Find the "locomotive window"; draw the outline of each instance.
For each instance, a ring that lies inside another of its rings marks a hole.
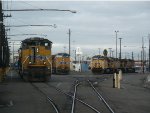
[[[30,46],[36,46],[38,44],[35,42],[31,42],[27,44]]]
[[[63,56],[60,55],[55,56],[58,58],[59,56],[59,58]]]
[[[50,44],[46,43],[45,42],[45,46],[48,46]]]
[[[22,43],[22,46],[25,47],[27,46],[27,43]]]
[[[51,45],[50,44],[49,42],[41,42],[40,45],[43,46],[47,47]]]
[[[68,56],[64,56],[65,58],[69,58],[69,54]]]

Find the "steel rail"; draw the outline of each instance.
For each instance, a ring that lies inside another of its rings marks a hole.
[[[107,107],[111,113],[115,113],[109,105],[102,96],[96,89],[90,81],[89,79],[88,82],[96,93],[97,93],[99,99],[100,97],[101,99]]]
[[[88,107],[97,113],[102,113],[99,111],[95,108],[89,104],[81,100],[76,97],[75,99],[84,105]],[[71,95],[67,93],[66,93],[60,89],[56,87],[51,85],[51,88],[52,87],[57,90],[57,91],[62,93],[63,94],[72,98],[73,98],[72,95]],[[50,86],[49,84],[46,85]]]
[[[78,84],[75,85],[74,90],[74,94],[72,98],[73,99],[72,106],[71,113],[74,113],[75,99],[76,98],[77,86],[79,85],[78,81],[75,82]]]
[[[59,113],[59,111],[55,104],[51,98],[47,96],[47,98],[49,102],[50,104],[51,102],[51,104],[55,110],[57,112],[55,113]]]
[[[59,110],[54,102],[50,97],[46,95],[47,94],[42,91],[43,90],[38,89],[40,88],[38,87],[32,83],[30,84],[34,87],[41,93],[45,96],[46,96],[48,101],[52,106],[56,112],[56,113],[60,113]]]

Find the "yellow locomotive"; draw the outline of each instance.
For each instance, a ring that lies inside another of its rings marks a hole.
[[[51,76],[52,64],[52,57],[51,52],[52,42],[47,39],[36,37],[32,37],[34,38],[29,38],[22,41],[21,48],[19,50],[19,62],[18,60],[19,72],[20,76],[26,80],[31,81],[48,81]]]
[[[92,60],[90,64],[91,71],[94,73],[112,73],[114,68],[114,65],[113,60],[108,58],[104,56],[98,55],[96,55],[92,57]]]
[[[95,75],[96,73],[99,74],[108,73],[106,74],[111,73],[113,73],[120,69],[123,71],[121,72],[128,72],[126,73],[131,72],[129,73],[135,72],[134,64],[134,60],[128,59],[121,59],[121,60],[114,58],[106,57],[108,56],[95,55],[94,57],[93,55],[90,65],[91,70]]]
[[[66,53],[59,53],[57,54],[52,56],[52,72],[55,74],[68,74],[70,70],[70,55]]]
[[[120,69],[124,72],[131,72],[129,73],[135,72],[135,68],[134,67],[135,63],[134,60],[128,59],[121,59],[120,62],[121,62],[121,66]]]

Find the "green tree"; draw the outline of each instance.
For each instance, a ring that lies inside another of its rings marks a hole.
[[[108,52],[106,49],[104,49],[103,54],[105,56],[107,56]]]

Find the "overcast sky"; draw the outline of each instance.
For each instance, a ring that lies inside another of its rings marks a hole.
[[[11,12],[12,17],[5,19],[5,25],[14,25],[37,24],[56,24],[58,28],[46,27],[26,27],[10,28],[9,34],[41,34],[48,35],[44,38],[47,38],[53,42],[53,53],[68,51],[68,29],[71,28],[71,52],[77,47],[81,47],[84,55],[92,56],[99,53],[98,48],[101,48],[101,54],[103,49],[111,48],[115,51],[116,45],[116,39],[115,30],[118,30],[118,38],[123,38],[122,41],[122,56],[125,57],[125,55],[131,58],[131,53],[133,50],[135,58],[140,54],[142,43],[142,37],[144,37],[145,44],[147,53],[148,55],[148,37],[147,37],[150,32],[150,1],[142,2],[143,1],[136,2],[132,2],[128,1],[124,2],[120,1],[115,2],[111,1],[107,2],[98,1],[94,2],[90,1],[83,2],[77,1],[72,2],[66,1],[58,2],[46,1],[48,2],[40,1],[33,1],[35,2],[27,1],[24,2],[22,1],[5,2],[3,4],[3,9],[25,9],[32,8],[36,9],[40,8],[59,9],[63,9],[76,10],[78,13],[62,12],[47,11],[35,12]],[[17,36],[15,37],[11,37],[11,40],[22,40],[31,36]],[[119,39],[118,40],[118,55],[119,53]],[[6,14],[10,14],[10,12],[3,12]],[[19,45],[14,48],[18,49]],[[114,56],[116,55],[114,51]]]

